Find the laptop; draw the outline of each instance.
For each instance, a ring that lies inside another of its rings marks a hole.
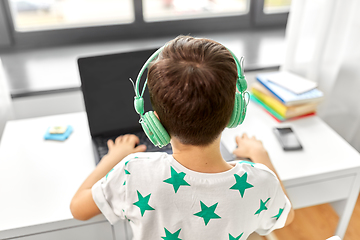
[[[102,157],[108,152],[107,143],[109,139],[116,139],[119,135],[128,134],[134,134],[138,136],[140,140],[140,144],[145,144],[148,152],[153,152],[160,151],[172,154],[171,143],[162,148],[156,147],[152,144],[143,131],[139,121],[140,117],[136,112],[133,105],[135,93],[134,88],[129,78],[135,81],[138,74],[143,65],[146,61],[157,49],[148,49],[139,51],[127,52],[98,56],[84,57],[78,58],[78,65],[81,82],[81,87],[83,94],[93,146],[96,164],[98,164]],[[148,88],[145,88],[144,99],[145,112],[153,110],[151,105]],[[233,160],[233,155],[229,153],[222,143],[221,149],[223,157],[227,160]],[[143,75],[140,86],[145,82],[147,71]]]

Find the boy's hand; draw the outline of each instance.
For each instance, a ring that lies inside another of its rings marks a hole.
[[[236,142],[238,147],[233,151],[233,155],[234,154],[238,157],[254,159],[254,155],[256,155],[259,153],[266,153],[266,151],[261,141],[256,139],[255,137],[249,138],[247,134],[245,132],[241,137],[239,136],[236,137]]]
[[[109,150],[108,154],[107,155],[114,159],[118,160],[116,161],[121,161],[123,158],[132,153],[140,152],[144,152],[146,150],[146,146],[145,145],[141,145],[135,146],[140,143],[139,142],[139,138],[135,135],[131,134],[126,134],[128,135],[123,135],[116,138],[114,143],[114,141],[110,139],[107,143]]]
[[[86,220],[92,218],[92,217],[101,213],[99,209],[93,199],[91,189],[93,185],[107,174],[114,166],[120,162],[123,158],[132,153],[145,151],[147,146],[143,145],[135,146],[139,143],[139,139],[137,136],[128,134],[129,135],[119,136],[115,141],[109,140],[107,143],[109,150],[108,154],[104,156],[95,169],[88,177],[80,187],[74,196],[71,202],[70,208],[74,218],[81,220]]]

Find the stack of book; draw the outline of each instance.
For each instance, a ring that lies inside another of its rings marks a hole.
[[[257,82],[251,86],[251,100],[264,108],[273,118],[279,122],[315,115],[317,108],[323,97],[323,93],[317,88],[317,84],[313,82],[288,72],[274,72],[257,75]]]

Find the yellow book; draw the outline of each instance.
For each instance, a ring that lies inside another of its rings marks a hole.
[[[286,106],[275,97],[265,88],[260,84],[259,83],[255,83],[251,88],[252,93],[259,99],[280,115],[285,118],[290,118],[300,116],[309,113],[316,112],[317,107],[318,103],[310,103],[291,106]]]

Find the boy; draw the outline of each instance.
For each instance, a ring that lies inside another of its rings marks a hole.
[[[227,163],[222,157],[220,151],[220,139],[221,133],[228,123],[234,107],[234,96],[236,91],[237,69],[233,56],[223,45],[210,40],[181,36],[169,42],[149,68],[148,83],[151,101],[156,115],[170,136],[173,155],[162,153],[141,153],[147,149],[142,145],[137,146],[139,139],[133,135],[120,136],[114,141],[108,140],[109,152],[100,162],[96,168],[79,188],[71,203],[72,214],[77,219],[86,220],[102,212],[112,225],[119,219],[128,219],[133,230],[134,239],[246,239],[254,230],[260,234],[266,234],[291,222],[294,214],[289,201],[284,193],[283,187],[273,172],[275,172],[268,155],[261,142],[254,138],[249,138],[246,134],[236,138],[238,147],[233,154],[252,159],[255,163],[243,162]]]

